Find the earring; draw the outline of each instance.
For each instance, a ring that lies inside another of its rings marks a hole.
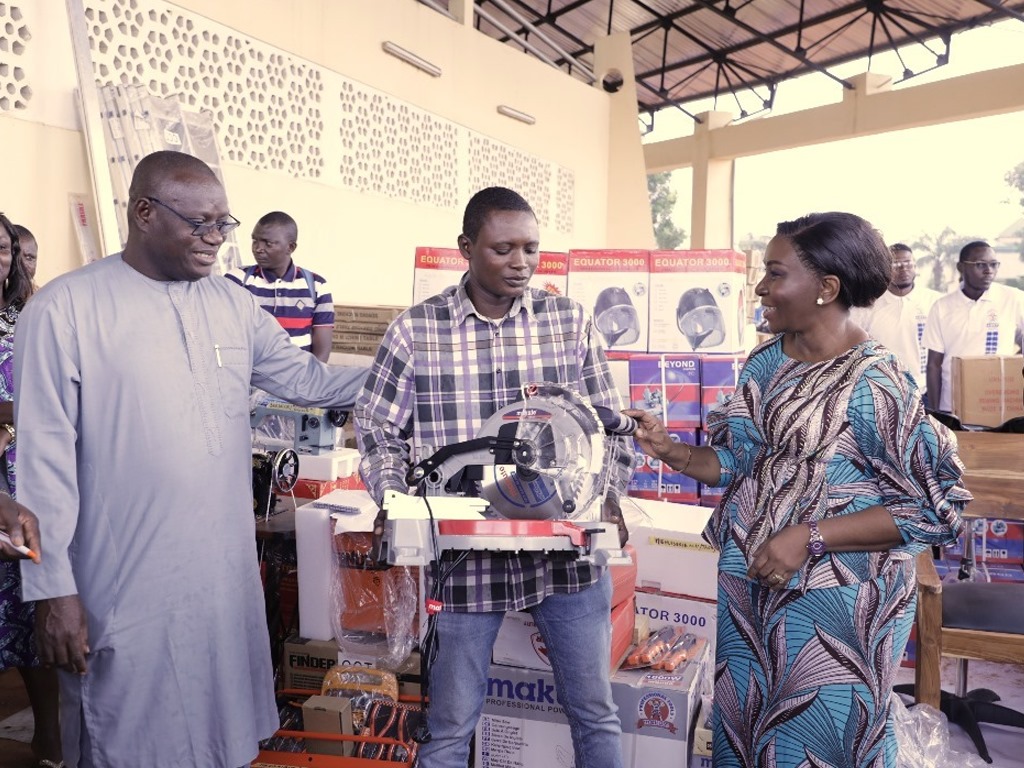
[[[820,306],[824,304],[824,302],[823,298],[819,296],[816,300],[816,305]]]

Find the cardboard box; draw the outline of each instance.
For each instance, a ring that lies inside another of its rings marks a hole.
[[[543,638],[529,611],[509,611],[505,615],[492,651],[492,663],[529,669],[550,670],[551,665]],[[611,654],[609,660],[609,670],[614,671],[619,665],[626,651],[632,643],[635,614],[634,600],[632,596],[628,600],[612,608],[610,618],[612,629]]]
[[[707,415],[711,410],[724,404],[735,391],[739,376],[746,359],[746,355],[702,355],[700,359],[700,377],[701,427],[707,427]]]
[[[508,768],[512,766],[571,766],[574,760],[571,736],[563,708],[558,704],[552,673],[492,665],[483,712],[476,729],[474,755],[476,768]],[[689,735],[703,690],[707,687],[709,663],[706,653],[700,659],[671,674],[643,670],[619,671],[612,678],[612,692],[622,725],[621,744],[624,768],[643,768],[686,765],[689,759]]]
[[[413,291],[412,303],[415,304],[440,293],[446,288],[458,284],[468,267],[467,262],[456,248],[417,247],[415,253]],[[558,295],[566,295],[568,268],[568,255],[563,253],[541,251],[539,255],[538,266],[529,283],[530,287],[545,290]]]
[[[628,496],[649,499],[657,499],[686,504],[697,504],[699,500],[698,482],[688,476],[673,470],[666,463],[645,454],[634,440],[633,445],[636,458],[634,473],[628,486]],[[698,439],[697,430],[669,430],[668,434],[673,441],[686,443],[695,446]]]
[[[404,311],[406,307],[390,305],[356,305],[334,304],[335,316],[335,327],[337,328],[350,321],[356,322],[383,323],[388,325]]]
[[[648,295],[649,287],[649,252],[645,250],[570,250],[569,258],[568,295],[582,304],[593,316],[595,326],[602,335],[607,349],[625,350],[643,352],[647,350],[649,317]]]
[[[356,449],[339,448],[334,450],[317,454],[301,454],[299,468],[304,479],[323,481],[332,481],[355,474],[361,457]]]
[[[701,426],[701,397],[700,356],[688,355],[632,354],[629,361],[629,399],[631,407],[651,412],[663,422],[668,430],[696,429]]]
[[[951,365],[951,394],[953,412],[964,425],[997,426],[1012,418],[1024,416],[1024,378],[1022,372],[1024,356],[987,356],[953,357]]]
[[[632,353],[624,352],[617,352],[613,350],[606,353],[609,371],[623,404],[628,404],[631,402],[629,377],[629,360]]]
[[[318,480],[307,478],[299,478],[291,493],[297,498],[312,500],[318,499],[332,492],[343,488],[345,481],[342,477],[331,480]],[[300,457],[300,467],[302,460]]]
[[[652,590],[640,589],[635,592],[635,603],[638,616],[646,616],[650,633],[668,626],[678,626],[707,639],[713,661],[715,652],[717,627],[717,600],[695,598],[668,594]]]
[[[351,699],[343,697],[316,695],[308,698],[302,705],[303,719],[303,728],[304,732],[348,735],[354,735],[351,706]],[[354,743],[349,741],[333,741],[309,738],[305,740],[306,750],[312,753],[345,756],[351,756],[354,750]]]
[[[638,588],[717,601],[717,574],[718,552],[703,539],[701,534],[711,514],[710,508],[648,499],[633,499],[633,503],[622,506],[631,533],[630,542],[636,550],[638,563]]]
[[[614,608],[632,597],[636,580],[638,566],[635,549],[628,543],[623,548],[624,553],[630,557],[631,562],[627,565],[615,565],[609,566],[609,571],[612,581],[611,607]]]
[[[738,353],[744,350],[744,335],[746,327],[746,256],[740,252],[729,250],[691,250],[687,251],[652,251],[650,263],[650,326],[649,351],[656,352]]]
[[[321,690],[323,679],[328,671],[337,664],[338,647],[334,640],[312,640],[293,635],[285,640],[282,653],[281,672],[282,687],[286,689]]]
[[[531,287],[542,289],[559,296],[566,296],[568,289],[568,254],[561,252],[551,252],[541,251],[540,260],[537,268],[530,282]]]

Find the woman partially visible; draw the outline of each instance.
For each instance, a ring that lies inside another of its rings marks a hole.
[[[59,723],[59,689],[55,669],[41,667],[33,641],[34,603],[22,603],[20,596],[21,579],[19,562],[11,560],[0,560],[0,670],[17,667],[24,681],[35,720],[35,730],[32,745],[38,768],[54,768],[61,765],[61,745]],[[0,314],[0,460],[0,502],[5,502],[4,495],[16,496],[16,435],[13,416],[13,352],[14,328],[19,314],[30,293],[30,283],[21,259],[20,242],[16,231],[8,219],[0,213],[0,282],[3,286]]]
[[[962,528],[961,509],[971,497],[961,483],[963,471],[951,433],[925,415],[915,383],[892,354],[849,319],[851,306],[868,306],[888,288],[892,257],[878,233],[865,220],[847,213],[823,213],[780,224],[764,255],[765,275],[756,288],[773,338],[755,348],[746,362],[733,397],[709,418],[710,447],[694,448],[670,440],[662,424],[643,411],[626,411],[642,424],[636,436],[644,451],[708,485],[728,487],[704,534],[720,552],[717,645],[713,720],[715,768],[814,766],[895,767],[897,750],[890,713],[891,689],[912,624],[916,597],[915,555],[930,546],[952,543]]]
[[[35,278],[38,264],[38,245],[35,236],[28,228],[18,224],[14,224],[14,228],[18,236],[21,250],[21,256],[25,273],[29,280],[30,286],[30,295],[35,293],[38,288]]]

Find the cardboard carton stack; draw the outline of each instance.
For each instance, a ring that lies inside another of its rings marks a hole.
[[[335,324],[332,336],[332,352],[374,356],[390,323],[406,308],[398,306],[368,305],[335,305]]]
[[[953,357],[951,368],[951,395],[953,412],[964,425],[996,427],[1013,418],[1024,416],[1024,380],[1021,375],[1024,364],[1024,356],[1011,356],[988,355],[984,356]]]

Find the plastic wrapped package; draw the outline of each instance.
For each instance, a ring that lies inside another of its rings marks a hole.
[[[334,577],[331,583],[331,617],[334,636],[341,651],[374,659],[375,666],[384,669],[397,669],[411,652],[418,636],[419,568],[381,565],[371,558],[372,534],[368,532],[335,532],[334,537]]]
[[[353,726],[357,735],[362,733],[367,711],[375,701],[384,700],[394,704],[398,700],[398,684],[396,675],[388,670],[360,667],[346,667],[334,666],[325,676],[321,689],[322,695],[333,696],[343,696],[351,698]]]
[[[898,748],[898,768],[986,768],[987,764],[976,755],[951,750],[946,716],[931,706],[920,704],[908,709],[899,695],[893,693],[891,705]]]

